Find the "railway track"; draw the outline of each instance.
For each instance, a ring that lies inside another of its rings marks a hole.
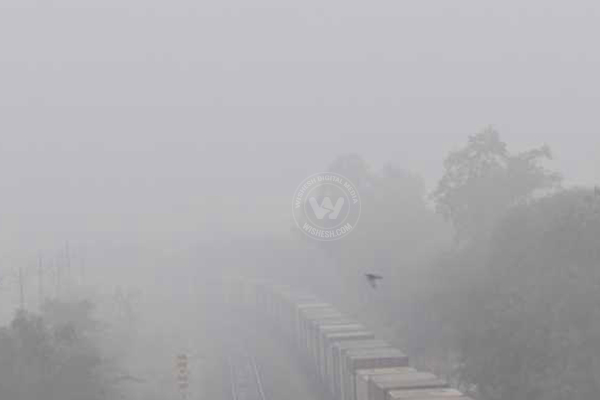
[[[237,345],[231,352],[228,357],[229,370],[230,376],[232,400],[267,400],[265,396],[258,368],[255,360],[242,345]]]

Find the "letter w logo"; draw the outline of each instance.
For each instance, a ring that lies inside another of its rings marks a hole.
[[[313,211],[318,219],[321,220],[329,213],[329,219],[333,220],[337,218],[344,204],[345,200],[343,197],[339,197],[334,207],[330,198],[325,196],[320,206],[317,202],[317,199],[313,197],[309,198],[309,203],[311,206]]]

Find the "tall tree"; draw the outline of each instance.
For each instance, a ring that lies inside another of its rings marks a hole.
[[[452,223],[455,229],[457,240],[462,243],[488,238],[495,223],[511,207],[526,202],[542,191],[550,190],[560,185],[561,176],[546,169],[541,163],[552,158],[550,149],[546,146],[513,155],[508,151],[506,143],[502,141],[498,132],[492,128],[488,128],[482,132],[470,137],[466,146],[460,150],[452,152],[444,162],[445,172],[432,196],[438,211]]]

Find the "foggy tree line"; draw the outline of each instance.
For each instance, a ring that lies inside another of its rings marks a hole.
[[[120,321],[113,321],[114,325],[109,324],[99,317],[93,301],[70,297],[46,299],[38,313],[19,307],[9,325],[0,327],[0,398],[15,400],[43,399],[52,400],[103,400],[118,399],[131,392],[132,386],[141,383],[139,379],[127,371],[123,364],[123,358],[134,336],[134,318],[130,306],[125,307],[116,295],[117,314],[123,314]]]
[[[91,317],[92,306],[89,302],[71,303],[53,301],[46,303],[40,316],[20,309],[10,325],[0,329],[0,392],[1,398],[20,399],[92,399],[111,398],[111,388],[101,370],[105,367],[101,354],[93,338],[93,334],[98,328],[97,324]]]

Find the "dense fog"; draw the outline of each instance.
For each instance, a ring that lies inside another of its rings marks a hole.
[[[484,3],[480,1],[332,1],[321,2],[145,0],[1,0],[0,13],[0,400],[197,399],[237,400],[248,368],[263,400],[380,400],[372,393],[344,399],[328,387],[329,367],[312,367],[285,328],[302,328],[301,300],[331,305],[327,321],[363,334],[363,330],[410,357],[410,368],[434,374],[461,394],[384,394],[381,400],[463,398],[482,400],[570,400],[598,398],[600,389],[600,123],[598,118],[600,5],[589,0]],[[324,359],[335,349],[316,340]],[[327,338],[326,329],[314,322],[317,334]],[[273,294],[263,304],[259,293]],[[363,375],[350,369],[351,380]]]

